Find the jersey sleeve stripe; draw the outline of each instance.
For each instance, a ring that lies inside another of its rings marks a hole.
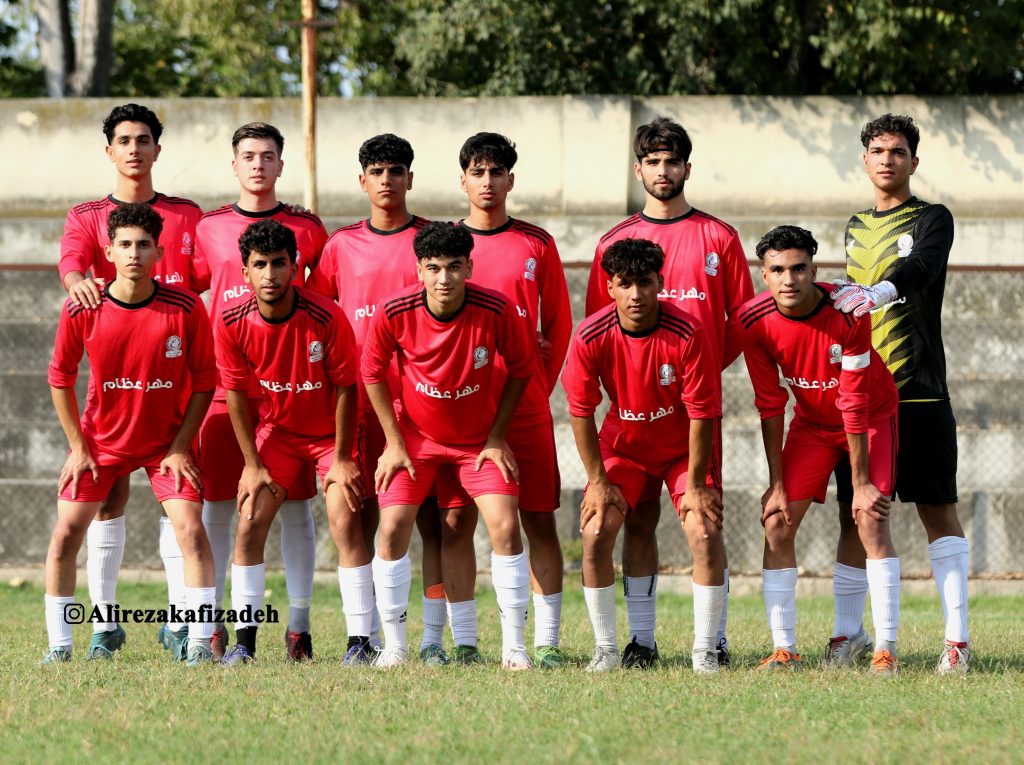
[[[666,329],[687,339],[691,337],[695,331],[694,326],[690,323],[677,317],[667,316],[663,314],[660,319],[660,325]]]
[[[508,301],[500,295],[493,293],[483,292],[467,284],[466,295],[467,299],[473,297],[492,304],[500,309],[504,308]]]
[[[476,306],[500,315],[504,310],[504,304],[499,304],[479,299],[479,296],[471,294],[467,294],[466,299],[466,304]]]
[[[553,237],[545,230],[533,224],[515,218],[513,225],[513,229],[518,231],[526,235],[536,238],[546,245],[553,241]]]
[[[639,213],[637,213],[623,221],[611,229],[599,240],[599,244],[603,245],[607,240],[615,235],[625,228],[636,225],[641,219]]]
[[[160,302],[176,306],[182,308],[187,312],[192,312],[196,301],[188,299],[189,296],[179,295],[161,290],[156,297],[156,302]]]
[[[208,212],[202,215],[201,221],[210,218],[231,212],[234,208],[230,205],[224,205],[224,206]]]
[[[842,360],[842,370],[854,370],[868,367],[870,363],[870,351],[854,356],[843,355]]]
[[[90,201],[79,204],[72,209],[76,214],[80,214],[89,211],[101,209],[107,204],[107,199],[103,199]]]
[[[733,235],[738,235],[737,229],[736,229],[724,221],[701,210],[694,210],[694,217],[700,217],[721,226]]]
[[[325,326],[330,323],[330,314],[325,310],[312,302],[306,298],[300,296],[298,303],[299,308],[306,311],[314,321]]]
[[[589,344],[589,342],[617,325],[617,315],[613,312],[589,325],[582,328],[579,333],[581,338],[584,342]]]
[[[774,310],[774,300],[769,294],[766,297],[740,313],[740,320],[746,330],[755,323],[766,316],[770,315]]]
[[[248,315],[258,310],[254,297],[234,310],[230,316],[227,311],[222,317],[225,326],[229,326],[243,319]]]

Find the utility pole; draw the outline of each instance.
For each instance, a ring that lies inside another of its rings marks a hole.
[[[301,37],[303,129],[305,142],[305,161],[306,169],[304,189],[304,206],[315,213],[318,206],[316,148],[316,108],[317,104],[316,49],[316,13],[315,0],[302,0],[302,33]]]

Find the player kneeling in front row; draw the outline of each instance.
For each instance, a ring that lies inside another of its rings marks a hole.
[[[265,219],[248,226],[239,240],[243,274],[253,294],[228,305],[215,322],[217,356],[231,420],[245,463],[239,485],[239,517],[232,570],[232,608],[240,614],[247,605],[262,612],[265,589],[264,545],[273,519],[289,495],[295,496],[307,484],[306,473],[314,464],[324,488],[328,518],[339,555],[339,568],[365,567],[370,562],[358,523],[345,523],[362,505],[361,471],[352,455],[355,427],[357,365],[353,330],[339,307],[329,299],[292,284],[298,272],[295,232],[274,219]],[[230,666],[255,659],[258,622],[236,623],[236,644],[221,660]],[[264,395],[264,409],[257,430],[253,428],[248,404],[250,376],[258,379]],[[354,595],[362,604],[363,623],[356,634],[369,636],[373,587],[368,579]],[[300,643],[288,654],[313,658],[310,633],[289,628],[286,639]]]
[[[725,594],[720,465],[710,464],[721,415],[720,371],[718,358],[710,353],[701,323],[689,313],[657,299],[664,285],[661,273],[665,255],[659,245],[641,238],[617,241],[604,252],[601,263],[614,304],[603,308],[581,324],[572,341],[563,378],[575,440],[589,480],[581,510],[581,530],[584,540],[584,594],[595,635],[596,648],[587,672],[609,671],[620,665],[616,626],[613,548],[626,516],[641,502],[658,497],[662,481],[668,486],[693,555],[694,628],[693,669],[700,673],[715,673],[719,668],[716,641]],[[593,413],[601,401],[601,385],[608,393],[611,406],[598,435]]]
[[[472,275],[473,236],[463,228],[435,221],[422,228],[412,242],[422,287],[406,288],[375,313],[362,357],[362,374],[370,401],[384,430],[387,442],[374,476],[380,504],[380,540],[372,567],[385,647],[376,664],[384,668],[401,664],[407,660],[406,614],[411,576],[408,546],[418,510],[436,477],[439,497],[456,493],[455,479],[475,503],[487,526],[492,546],[492,577],[501,617],[503,639],[502,664],[513,671],[532,667],[524,645],[525,618],[529,595],[529,571],[520,533],[518,513],[518,468],[504,435],[534,367],[533,337],[511,303],[494,291],[466,283]],[[388,369],[397,355],[401,381],[401,414],[398,419],[387,382]],[[458,657],[469,638],[475,643],[477,634],[459,634],[465,619],[451,619]],[[448,596],[467,590],[466,581],[452,581],[451,568],[442,562]],[[508,375],[498,396],[494,357],[502,355]],[[450,604],[455,615],[460,601]]]
[[[762,496],[762,523],[765,528],[763,596],[776,650],[757,669],[798,668],[801,660],[796,650],[796,532],[812,501],[823,502],[829,477],[838,462],[849,456],[853,486],[853,516],[867,555],[867,574],[877,643],[870,670],[877,675],[895,674],[898,669],[895,647],[899,613],[900,565],[890,536],[889,511],[895,476],[897,440],[897,390],[891,374],[871,345],[871,320],[836,312],[828,295],[830,286],[816,284],[813,258],[818,246],[809,231],[793,226],[780,226],[764,236],[755,248],[769,294],[755,297],[740,310],[745,356],[760,416],[771,485]],[[780,369],[795,397],[795,415],[783,448],[784,416],[788,395],[779,380]]]
[[[116,278],[103,288],[97,309],[90,310],[69,300],[62,309],[48,378],[57,414],[71,449],[59,480],[58,516],[46,560],[46,619],[50,649],[43,663],[67,661],[71,659],[72,631],[66,608],[75,602],[76,557],[90,523],[118,478],[145,467],[155,494],[170,520],[184,557],[185,604],[200,620],[206,612],[210,620],[191,622],[186,653],[189,666],[212,659],[210,641],[213,629],[214,571],[210,547],[202,525],[199,471],[189,450],[212,398],[215,376],[212,336],[205,308],[194,294],[152,280],[153,267],[163,254],[158,242],[162,227],[162,217],[146,204],[124,204],[109,212],[107,258],[116,268]],[[89,357],[90,393],[82,420],[74,387],[83,351]],[[124,641],[124,630],[117,625],[115,639],[105,642],[117,649]]]

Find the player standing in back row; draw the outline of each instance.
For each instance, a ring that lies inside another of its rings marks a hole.
[[[690,176],[692,143],[685,129],[670,119],[661,116],[637,129],[633,144],[635,158],[634,173],[645,189],[645,208],[614,227],[599,241],[588,285],[586,312],[588,316],[611,302],[601,264],[603,253],[616,241],[627,238],[643,238],[659,244],[665,253],[664,288],[658,297],[682,308],[701,320],[712,351],[712,361],[724,370],[740,353],[735,323],[737,311],[753,294],[752,281],[736,230],[722,221],[689,205],[683,190]],[[632,639],[622,654],[623,666],[650,667],[658,658],[655,634],[658,553],[656,531],[660,515],[660,497],[639,503],[624,523],[623,560],[624,587]],[[728,666],[729,656],[725,630],[728,602],[728,562],[725,569],[726,595],[717,637],[719,666]],[[715,433],[712,460],[720,469],[722,453],[720,422]]]
[[[847,275],[852,282],[840,285],[831,293],[837,308],[858,316],[872,312],[872,342],[894,375],[899,394],[899,457],[896,492],[901,501],[915,503],[928,537],[928,551],[945,618],[945,641],[936,671],[940,674],[966,673],[970,659],[967,598],[968,544],[957,515],[957,455],[956,424],[949,399],[941,322],[947,263],[955,232],[952,216],[944,205],[927,203],[913,196],[909,183],[918,166],[919,131],[912,118],[886,114],[866,124],[861,134],[866,172],[874,188],[875,206],[851,217],[846,229]],[[837,473],[842,530],[834,579],[836,594],[836,623],[828,651],[832,663],[848,663],[863,616],[865,583],[863,550],[859,550],[849,511],[849,480],[842,464]]]

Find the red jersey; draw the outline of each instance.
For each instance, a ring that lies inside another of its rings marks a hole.
[[[621,327],[615,305],[607,306],[582,322],[572,340],[562,381],[567,397],[570,416],[591,417],[602,400],[601,388],[603,384],[610,400],[610,408],[600,430],[601,439],[616,451],[643,464],[661,464],[678,459],[689,452],[689,419],[718,419],[722,413],[720,368],[701,323],[692,315],[669,303],[661,303],[657,325],[642,333],[632,333]]]
[[[59,271],[62,282],[68,273],[75,271],[111,282],[116,278],[116,268],[106,259],[105,249],[110,243],[108,232],[108,218],[110,211],[122,203],[111,195],[101,199],[83,203],[71,209],[67,215],[61,245]],[[153,276],[155,280],[200,292],[206,287],[196,288],[193,259],[197,226],[203,211],[191,200],[158,194],[147,203],[162,217],[163,227],[157,244],[163,248],[163,257],[154,264]]]
[[[507,374],[517,379],[528,378],[535,368],[534,340],[510,303],[497,292],[467,283],[464,305],[452,316],[442,320],[434,316],[428,309],[425,290],[419,287],[406,289],[390,300],[374,315],[362,359],[362,376],[366,385],[385,382],[393,358],[397,356],[401,386],[400,423],[410,425],[431,440],[444,444],[473,445],[484,442],[493,423],[504,379],[495,372],[495,358],[503,356]]]
[[[666,285],[658,298],[682,307],[702,322],[712,349],[721,360],[721,368],[727,367],[739,355],[741,348],[738,338],[737,313],[740,307],[754,295],[751,277],[737,232],[733,227],[706,213],[693,208],[683,216],[668,220],[652,219],[639,212],[611,229],[600,241],[597,247],[588,285],[586,311],[588,315],[611,302],[606,286],[607,276],[601,267],[601,259],[608,246],[619,240],[629,238],[647,239],[660,245],[666,254],[662,272]]]
[[[780,369],[794,397],[796,416],[812,424],[828,428],[842,428],[849,433],[866,433],[869,421],[891,416],[897,412],[898,396],[892,375],[871,344],[871,321],[868,315],[859,319],[835,310],[828,296],[831,285],[817,284],[824,297],[815,310],[804,317],[788,317],[779,311],[770,293],[760,295],[747,303],[740,311],[746,364],[754,387],[756,404],[762,420],[784,414],[788,396],[779,379]]]
[[[549,398],[558,379],[572,333],[572,320],[570,304],[563,268],[553,237],[543,229],[520,220],[510,218],[504,225],[489,231],[478,230],[460,222],[474,237],[474,246],[472,251],[473,271],[472,282],[497,291],[513,302],[517,315],[526,322],[531,338],[539,328],[542,336],[553,345],[547,362],[543,361],[534,341],[535,368],[516,415],[550,414]],[[497,368],[504,375],[504,362],[499,358]]]
[[[351,326],[337,305],[317,293],[296,286],[293,310],[288,317],[277,320],[265,319],[260,312],[255,296],[234,300],[218,315],[214,322],[217,362],[223,383],[230,390],[249,391],[251,380],[256,379],[263,393],[264,407],[261,412],[260,433],[268,435],[277,428],[290,434],[318,438],[335,435],[336,388],[355,385],[357,370],[354,337]]]
[[[83,352],[89,357],[90,385],[82,421],[82,432],[98,450],[125,459],[149,456],[167,449],[179,432],[190,393],[214,390],[216,372],[209,318],[199,297],[182,289],[157,283],[153,295],[142,303],[127,305],[109,295],[109,284],[102,289],[100,307],[92,311],[67,300],[61,312],[48,379],[50,386],[67,389],[74,386]]]
[[[195,263],[198,292],[210,289],[209,306],[211,317],[215,317],[231,302],[244,296],[251,296],[251,290],[241,273],[242,264],[238,241],[247,226],[264,218],[273,218],[290,228],[295,234],[298,253],[298,272],[293,284],[300,286],[304,285],[306,267],[315,267],[327,238],[326,230],[318,217],[312,213],[296,212],[282,203],[272,210],[256,213],[242,210],[237,204],[227,205],[203,215],[198,224]],[[257,383],[253,380],[249,388],[251,396],[258,398],[261,394]],[[218,386],[215,395],[215,401],[227,400],[224,387]]]

